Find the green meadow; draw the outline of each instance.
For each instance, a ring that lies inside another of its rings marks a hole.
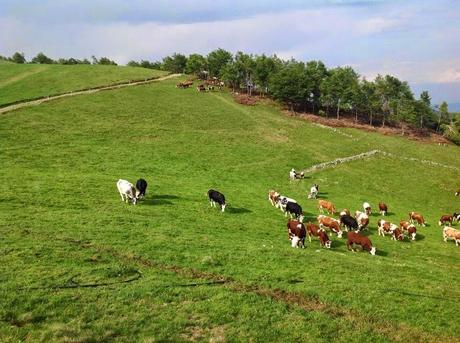
[[[106,85],[117,82],[127,82],[131,80],[135,80],[163,76],[166,72],[142,68],[132,67],[123,67],[108,65],[61,65],[27,64],[24,65],[4,62],[0,64],[0,105],[22,100],[26,100],[45,96],[49,96],[82,89]]]
[[[460,184],[460,148],[418,142],[351,129],[332,130],[286,116],[275,106],[266,102],[251,106],[237,105],[228,92],[197,93],[196,89],[175,89],[178,78],[140,86],[66,98],[2,114],[0,118],[0,194],[0,342],[147,342],[170,341],[252,342],[459,342],[460,338],[458,315],[460,308],[460,249],[451,241],[444,243],[438,220],[441,215],[460,211],[460,198],[453,196]],[[313,221],[319,213],[316,200],[306,199],[312,183],[320,184],[319,197],[334,202],[338,209],[360,210],[365,200],[375,207],[368,234],[378,254],[347,251],[346,240],[330,234],[332,249],[322,249],[316,237],[302,249],[291,248],[287,235],[285,216],[266,199],[269,188],[296,199],[304,209],[306,220]],[[0,104],[40,94],[44,90],[33,81],[40,76],[61,77],[50,69],[36,72],[35,66],[0,65]],[[113,67],[118,73],[106,73],[87,65],[47,90],[57,92],[125,79],[153,76],[151,70]],[[421,212],[429,225],[418,229],[417,240],[398,242],[377,235],[378,201],[385,201],[389,207],[388,220],[398,224],[411,211]],[[288,181],[289,169],[301,170],[315,164],[375,149],[392,153],[391,157],[378,155],[308,174],[304,180]],[[141,177],[148,181],[147,196],[135,206],[121,202],[115,183],[121,178],[134,182]],[[224,214],[210,206],[206,193],[211,187],[224,193],[229,204]],[[445,166],[432,165],[421,160],[436,162]]]

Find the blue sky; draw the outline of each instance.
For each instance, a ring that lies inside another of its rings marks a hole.
[[[435,102],[446,100],[451,103],[460,102],[460,1],[448,0],[393,1],[371,0],[254,1],[170,0],[149,1],[145,0],[60,0],[0,0],[0,55],[10,55],[16,51],[23,51],[29,59],[41,51],[53,58],[72,57],[108,56],[123,64],[132,59],[156,60],[174,52],[206,54],[219,46],[233,52],[240,50],[256,54],[276,54],[285,59],[293,57],[300,60],[320,59],[329,66],[350,65],[363,76],[371,79],[379,73],[389,73],[409,82],[416,93],[428,88]]]

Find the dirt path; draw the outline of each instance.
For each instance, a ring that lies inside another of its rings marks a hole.
[[[153,79],[143,81],[129,82],[93,89],[78,91],[73,91],[55,96],[51,96],[44,98],[36,100],[20,102],[6,107],[0,108],[0,115],[23,107],[38,105],[42,103],[62,98],[80,95],[86,94],[90,94],[102,91],[109,90],[117,89],[127,87],[140,85],[157,82],[177,77],[182,74],[171,74],[165,76]]]

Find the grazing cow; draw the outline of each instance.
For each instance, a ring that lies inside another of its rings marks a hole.
[[[197,86],[197,91],[201,92],[205,92],[206,90],[206,86],[203,84],[201,84]]]
[[[363,250],[364,252],[364,250],[368,251],[371,255],[375,255],[376,251],[376,248],[372,246],[372,244],[368,237],[367,237],[355,232],[349,232],[347,236],[347,246],[348,250],[350,250],[354,251],[353,246],[353,244],[357,244],[361,246]]]
[[[451,227],[445,226],[443,229],[443,237],[445,242],[447,242],[448,239],[456,241],[455,242],[456,246],[458,246],[460,242],[460,230],[455,229]]]
[[[385,234],[390,234],[392,238],[393,239],[402,241],[404,238],[404,234],[399,230],[398,226],[392,223],[386,221],[382,219],[379,219],[377,223],[378,225],[378,232],[379,236],[385,236]]]
[[[291,245],[292,247],[296,247],[301,246],[301,248],[305,248],[305,243],[306,231],[305,227],[303,223],[299,221],[290,219],[287,224],[288,232],[288,236],[291,241]]]
[[[326,227],[335,233],[336,233],[338,238],[342,238],[343,232],[340,227],[340,221],[336,219],[323,215],[319,215],[317,218],[319,225],[320,228],[323,229]]]
[[[355,213],[355,217],[358,223],[358,226],[359,230],[367,229],[368,231],[369,220],[369,216],[365,213],[360,211],[356,211]]]
[[[279,195],[277,202],[275,206],[275,207],[279,208],[282,212],[286,212],[286,206],[288,202],[298,203],[297,202],[297,201],[291,198],[285,197],[287,196]]]
[[[379,210],[382,216],[383,216],[387,215],[388,209],[387,210],[387,205],[385,203],[381,202],[379,202]]]
[[[454,220],[458,222],[460,222],[460,214],[456,213],[454,213],[453,216]]]
[[[316,184],[315,184],[311,187],[310,192],[308,196],[308,199],[316,199],[317,196],[319,191],[319,186]]]
[[[129,198],[135,206],[136,202],[137,204],[136,190],[133,185],[129,182],[125,180],[121,179],[120,178],[117,182],[117,188],[120,194],[122,201],[126,201],[128,204]]]
[[[337,212],[333,203],[325,200],[318,200],[318,206],[321,213],[324,213],[324,208],[330,214],[334,214]]]
[[[328,248],[332,247],[331,246],[331,241],[328,236],[324,229],[319,228],[317,225],[310,222],[308,222],[307,225],[307,232],[309,236],[309,240],[311,243],[311,236],[313,236],[318,237],[320,242],[321,246]]]
[[[146,180],[142,179],[137,180],[136,185],[136,198],[141,198],[145,197],[146,190],[147,188],[147,184]]]
[[[417,232],[415,225],[410,223],[407,221],[402,220],[401,222],[400,220],[400,230],[403,232],[407,232],[409,237],[411,237],[411,240],[415,240],[416,236],[416,230]]]
[[[303,214],[303,212],[301,206],[295,202],[289,202],[291,201],[287,202],[285,209],[286,209],[285,214],[286,217],[289,212],[291,218],[293,214],[297,219],[302,222],[304,217]]]
[[[281,195],[277,192],[273,190],[270,190],[268,193],[268,200],[271,202],[272,206],[276,206],[277,203],[280,196]]]
[[[297,177],[297,173],[294,168],[292,168],[289,174],[289,178],[292,180],[296,179]]]
[[[410,212],[409,215],[409,219],[412,224],[415,220],[418,224],[418,225],[425,226],[425,222],[424,217],[420,214],[416,212]]]
[[[215,190],[211,189],[210,189],[207,194],[211,204],[211,207],[216,207],[216,203],[220,205],[221,207],[222,212],[224,212],[226,207],[225,196],[221,193]]]
[[[371,214],[371,207],[369,203],[368,202],[364,202],[363,204],[363,208],[366,214],[369,215]]]
[[[351,230],[355,231],[359,231],[358,223],[356,219],[349,215],[345,214],[340,216],[340,222],[347,230],[347,231]]]
[[[446,223],[449,223],[451,226],[454,219],[454,216],[452,215],[442,215],[438,223],[440,226]]]

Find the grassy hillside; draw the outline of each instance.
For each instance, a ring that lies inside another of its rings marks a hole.
[[[437,221],[441,214],[458,211],[460,200],[452,195],[459,186],[460,171],[401,159],[407,157],[428,160],[460,168],[460,148],[424,144],[346,128],[338,132],[286,117],[268,105],[249,107],[235,104],[227,93],[197,93],[195,89],[175,90],[176,79],[155,84],[64,99],[9,113],[0,118],[0,174],[2,178],[0,208],[0,341],[166,341],[316,341],[320,342],[341,341],[460,341],[457,316],[460,308],[458,249],[452,242],[444,243]],[[347,252],[344,240],[333,236],[332,250],[321,249],[316,239],[303,250],[290,248],[284,216],[267,201],[267,190],[275,189],[298,200],[311,221],[318,213],[316,202],[305,198],[312,183],[320,184],[320,196],[334,202],[338,208],[360,209],[364,200],[375,206],[382,199],[389,205],[389,221],[398,222],[413,210],[423,213],[430,226],[420,228],[417,242],[396,242],[377,236],[376,223],[379,216],[373,214],[369,236],[378,251],[377,255]],[[290,183],[287,171],[378,148],[393,153],[394,157],[378,156],[310,174],[308,179]],[[146,199],[137,206],[122,204],[115,185],[119,177],[135,182],[141,176],[149,182]],[[210,207],[205,194],[210,187],[224,192],[230,205],[224,214]]]
[[[58,94],[66,92],[118,82],[140,79],[159,76],[166,74],[165,72],[143,68],[96,65],[46,65],[5,63],[0,65],[0,105],[26,99]]]

